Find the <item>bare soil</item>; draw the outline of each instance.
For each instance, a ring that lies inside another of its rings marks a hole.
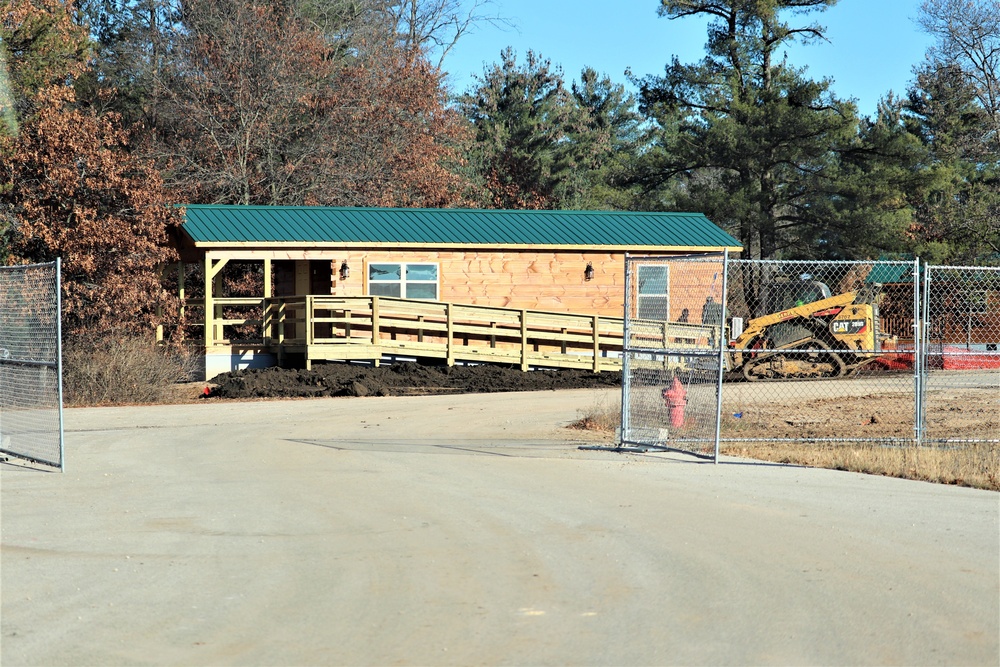
[[[905,395],[882,395],[871,393],[858,395],[837,396],[807,400],[794,396],[775,398],[766,403],[741,406],[738,412],[724,412],[722,417],[723,437],[765,438],[778,440],[791,439],[867,438],[904,439],[912,437],[914,426],[913,398]]]
[[[210,384],[200,383],[183,387],[180,402],[208,398],[239,400],[277,398],[400,396],[538,391],[621,387],[621,372],[594,373],[582,370],[539,370],[526,373],[515,367],[492,365],[463,366],[427,365],[404,362],[377,367],[345,363],[316,364],[311,370],[273,368],[236,371],[219,375]],[[724,437],[787,439],[873,438],[880,439],[906,439],[913,436],[913,395],[901,390],[910,378],[891,374],[877,374],[861,379],[808,382],[738,383],[728,384],[722,424]],[[987,388],[932,392],[928,398],[929,435],[933,437],[966,438],[995,433],[1000,397],[994,389]]]
[[[830,391],[829,395],[804,396],[805,389],[795,392],[796,386],[786,386],[762,395],[758,400],[728,400],[727,405],[736,408],[723,411],[723,437],[737,437],[779,439],[797,439],[862,438],[906,440],[912,438],[915,422],[913,393],[882,391],[877,379],[819,385],[815,388]],[[994,438],[1000,435],[1000,395],[993,387],[981,387],[928,392],[925,405],[927,420],[924,437],[951,440]]]
[[[216,376],[207,396],[231,399],[320,397],[337,396],[390,396],[509,392],[618,387],[621,383],[621,372],[594,373],[580,370],[539,370],[526,373],[517,368],[492,365],[466,366],[432,366],[409,362],[377,367],[340,363],[314,365],[312,371],[274,368],[237,371]]]

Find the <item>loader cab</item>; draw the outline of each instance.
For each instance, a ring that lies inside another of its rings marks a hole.
[[[832,295],[828,286],[824,283],[813,279],[810,274],[802,274],[798,276],[778,276],[774,282],[766,286],[764,305],[766,309],[764,315],[775,314],[828,298]],[[813,337],[814,333],[797,321],[772,323],[766,330],[771,346],[780,347]]]
[[[779,276],[772,284],[768,286],[765,309],[766,313],[775,313],[818,301],[828,298],[832,296],[830,288],[824,283],[813,279],[810,274],[802,274],[796,277]]]

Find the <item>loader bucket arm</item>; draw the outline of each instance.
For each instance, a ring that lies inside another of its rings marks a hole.
[[[770,314],[749,320],[743,332],[736,340],[731,342],[731,348],[738,350],[745,349],[756,339],[763,335],[767,328],[775,324],[799,318],[807,319],[819,313],[836,309],[841,309],[855,302],[857,292],[851,291]]]

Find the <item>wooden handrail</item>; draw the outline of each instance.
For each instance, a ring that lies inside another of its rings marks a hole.
[[[308,366],[310,359],[380,359],[383,355],[440,358],[450,365],[460,361],[493,361],[516,364],[526,370],[531,366],[589,368],[596,372],[620,368],[623,329],[622,319],[606,316],[374,296],[346,297],[313,295],[260,299],[240,297],[219,297],[211,299],[214,316],[208,344],[225,345],[230,342],[219,337],[224,326],[240,324],[259,325],[263,344],[277,352],[280,360],[288,353],[305,354]],[[244,319],[220,317],[222,307],[262,307],[261,313]]]

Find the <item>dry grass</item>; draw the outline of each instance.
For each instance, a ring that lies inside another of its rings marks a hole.
[[[987,443],[969,443],[946,448],[922,447],[888,447],[874,444],[746,443],[726,443],[722,450],[727,455],[770,461],[927,481],[1000,491],[1000,445]]]
[[[602,400],[597,402],[587,410],[581,411],[578,419],[568,426],[573,429],[589,431],[614,433],[621,423],[621,404],[620,400]]]
[[[146,404],[171,402],[176,395],[176,383],[189,381],[199,365],[199,359],[187,350],[158,346],[148,339],[137,337],[108,337],[98,339],[69,341],[64,348],[63,368],[64,401],[67,406]]]
[[[782,442],[778,443],[754,442],[750,443],[723,443],[722,452],[726,455],[775,462],[856,472],[1000,491],[1000,443],[969,443],[943,447],[931,447],[883,446],[879,444],[842,444]],[[608,405],[594,405],[569,427],[611,434],[620,426],[620,406]],[[729,431],[739,431],[738,425]]]

